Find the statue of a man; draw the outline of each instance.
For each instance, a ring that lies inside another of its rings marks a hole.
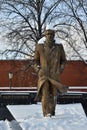
[[[41,39],[39,42],[36,47],[35,51],[35,55],[34,57],[35,63],[34,67],[35,69],[38,73],[38,90],[36,99],[39,100],[37,99],[41,98],[43,114],[43,116],[53,116],[55,115],[55,111],[57,95],[57,91],[63,93],[67,91],[67,86],[64,85],[60,83],[60,75],[63,71],[66,63],[66,59],[64,50],[62,44],[57,44],[54,38],[55,34],[55,31],[51,29],[48,28],[47,30],[46,28],[45,39],[44,43],[40,43]]]

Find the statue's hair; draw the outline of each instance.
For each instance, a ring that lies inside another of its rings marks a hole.
[[[54,35],[55,33],[55,31],[53,30],[48,29],[47,31],[46,29],[45,35],[51,34]]]

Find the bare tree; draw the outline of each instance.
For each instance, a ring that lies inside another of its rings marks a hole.
[[[53,14],[55,9],[56,9],[60,2],[60,0],[52,0],[51,2],[48,0],[1,0],[1,5],[2,3],[1,9],[4,16],[4,19],[3,26],[7,28],[6,33],[7,38],[11,41],[9,42],[12,48],[13,49],[7,49],[3,52],[6,54],[9,52],[13,52],[14,56],[15,57],[19,55],[20,53],[27,56],[30,56],[30,59],[33,56],[34,50],[35,45],[40,38],[44,36],[44,32],[46,23],[49,21]]]
[[[79,59],[83,60],[86,64],[86,62],[83,57],[82,55],[82,51],[84,52],[85,50],[85,54],[87,57],[86,51],[87,53],[87,1],[85,0],[67,0],[69,1],[65,0],[62,0],[61,5],[61,7],[59,7],[57,12],[58,16],[58,18],[56,14],[53,19],[55,18],[55,19],[59,18],[59,20],[55,26],[57,27],[58,35],[61,38],[65,41],[67,42],[71,49],[72,47],[74,51],[74,59],[76,59],[76,56],[80,58]]]

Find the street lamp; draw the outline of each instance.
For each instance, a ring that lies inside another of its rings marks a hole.
[[[12,72],[11,72],[9,72],[9,85],[11,91],[12,84],[13,74]]]

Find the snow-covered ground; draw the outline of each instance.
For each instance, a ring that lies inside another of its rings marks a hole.
[[[54,130],[87,130],[87,119],[81,104],[79,103],[77,104],[65,104],[61,105],[57,104],[56,109],[56,113],[55,117],[43,117],[42,113],[42,109],[41,104],[25,105],[8,105],[7,107],[17,121],[17,122],[13,121],[9,122],[8,120],[2,121],[0,121],[0,130],[21,130],[22,127],[22,130]],[[18,122],[18,124],[16,123]]]

